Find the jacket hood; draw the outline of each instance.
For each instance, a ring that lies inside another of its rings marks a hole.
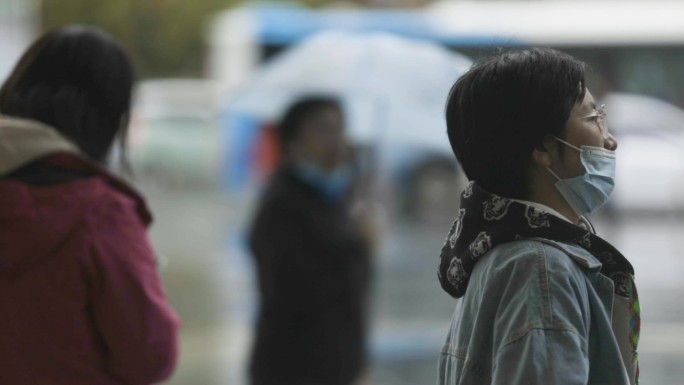
[[[4,116],[0,116],[0,175],[5,175],[25,165],[50,154],[59,153],[79,154],[80,152],[76,146],[51,127],[36,121],[25,119]]]
[[[142,197],[129,185],[81,155],[76,146],[50,127],[31,120],[0,117],[0,279],[17,276],[56,251],[68,240],[71,234],[79,230],[88,212],[95,209],[101,210],[106,207],[131,208],[138,214],[142,222],[147,225],[151,222],[151,216]],[[17,169],[34,162],[69,170],[83,172],[93,176],[75,181],[47,186],[35,186],[4,177]]]
[[[544,239],[564,251],[583,267],[589,269],[599,269],[616,283],[616,294],[624,296],[625,292],[618,292],[625,280],[633,277],[634,271],[630,263],[617,249],[584,226],[578,226],[534,206],[488,192],[476,182],[471,181],[461,195],[460,209],[441,251],[438,275],[442,288],[453,297],[459,298],[464,295],[473,269],[478,260],[498,245],[522,239]],[[596,258],[599,263],[582,257],[577,251],[581,247]],[[560,247],[561,243],[569,246]]]

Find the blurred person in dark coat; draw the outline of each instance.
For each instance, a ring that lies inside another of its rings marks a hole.
[[[248,241],[256,262],[260,293],[260,309],[250,367],[251,385],[347,385],[361,384],[366,363],[366,318],[369,282],[369,258],[372,239],[367,222],[352,213],[350,197],[355,178],[349,146],[344,134],[344,121],[341,107],[335,99],[324,97],[307,97],[298,101],[287,111],[278,128],[282,160],[270,180],[256,213]]]
[[[142,197],[127,183],[110,173],[105,165],[113,148],[123,154],[124,141],[113,147],[115,137],[126,137],[133,79],[133,70],[128,56],[106,33],[92,28],[70,26],[48,32],[28,49],[0,91],[0,273],[0,384],[139,385],[156,383],[170,376],[176,363],[178,317],[167,303],[146,229],[152,219]]]

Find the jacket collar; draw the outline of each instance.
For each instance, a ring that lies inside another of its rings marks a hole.
[[[564,251],[580,265],[589,269],[600,269],[603,274],[610,277],[621,277],[633,274],[633,268],[627,259],[616,249],[585,226],[573,224],[533,205],[527,204],[491,193],[472,180],[461,195],[461,207],[440,254],[439,278],[442,286],[448,293],[457,298],[464,295],[472,271],[479,258],[498,245],[520,239],[541,238],[554,242],[550,244]],[[591,254],[593,258],[588,258],[586,254]]]
[[[549,245],[559,249],[569,256],[582,267],[590,271],[600,271],[602,264],[598,259],[582,248],[578,246],[567,244],[544,238],[532,238],[532,239]]]
[[[76,145],[62,135],[55,129],[38,121],[0,115],[0,177],[9,174],[25,165],[39,160],[48,164],[74,170],[82,171],[102,177],[108,184],[136,201],[138,212],[145,224],[149,225],[152,220],[152,216],[142,195],[131,185],[124,180],[112,174],[104,168],[92,161],[78,149]]]

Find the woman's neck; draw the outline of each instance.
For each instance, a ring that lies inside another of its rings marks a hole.
[[[532,181],[529,192],[529,196],[524,199],[534,202],[542,204],[551,208],[561,214],[573,223],[579,223],[580,217],[571,207],[555,186],[555,181],[552,175],[542,175],[536,173]]]

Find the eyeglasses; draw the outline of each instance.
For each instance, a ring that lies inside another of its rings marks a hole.
[[[598,109],[593,111],[590,115],[583,117],[586,119],[590,119],[594,120],[597,124],[604,138],[608,138],[610,135],[607,127],[606,118],[606,108],[605,104],[601,104]]]

